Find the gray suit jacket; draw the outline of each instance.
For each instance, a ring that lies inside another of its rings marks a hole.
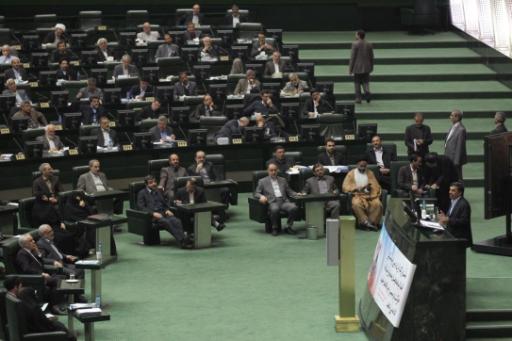
[[[153,126],[155,127],[150,128],[149,132],[152,134],[152,140],[153,142],[157,142],[160,141],[161,137],[160,130],[158,126]],[[167,135],[170,136],[173,134],[173,131],[171,127],[167,126],[166,129]]]
[[[466,138],[466,130],[461,121],[459,124],[453,128],[454,130],[448,139],[449,131],[445,140],[445,155],[453,162],[455,166],[459,166],[463,165],[467,163]]]
[[[43,143],[43,151],[48,151],[50,148],[49,142],[45,135],[44,135],[36,137],[36,140]],[[56,135],[54,139],[54,143],[57,149],[60,150],[63,148],[64,148],[64,146],[59,137],[59,136]]]
[[[97,191],[91,172],[88,172],[81,175],[80,176],[77,183],[77,189],[83,190],[84,192],[89,193],[96,193]],[[108,191],[108,184],[106,176],[104,173],[100,172],[99,177],[104,186]]]
[[[258,181],[258,184],[254,193],[254,197],[258,199],[262,196],[264,196],[268,199],[268,203],[272,203],[276,201],[276,197],[271,183],[270,176],[266,176]],[[290,196],[295,196],[297,193],[292,190],[289,186],[287,180],[283,178],[278,176],[277,179],[280,191],[284,200],[289,201]]]
[[[315,176],[306,180],[305,186],[304,187],[303,192],[307,194],[320,194],[319,187],[318,182],[319,184],[319,179]],[[335,194],[339,193],[339,191],[336,187],[335,181],[333,177],[328,175],[324,175],[324,178],[327,184],[328,192],[329,193],[335,193]]]
[[[235,88],[234,93],[236,95],[245,95],[247,91],[248,85],[248,80],[245,78],[239,80]],[[254,86],[253,90],[255,88],[259,90],[261,87],[259,80],[255,79],[254,82]]]
[[[372,44],[364,40],[357,40],[352,43],[351,57],[350,60],[349,69],[350,73],[359,74],[371,73],[373,71],[374,57]]]
[[[160,179],[159,186],[164,188],[164,191],[168,197],[170,196],[174,196],[174,182],[176,178],[188,176],[187,170],[183,167],[180,166],[177,171],[176,171],[170,167],[162,167],[160,173]]]
[[[139,73],[138,68],[134,65],[130,65],[128,66],[129,76],[132,77],[139,77]],[[114,77],[116,78],[123,74],[123,65],[121,64],[117,65],[116,65],[113,72]]]
[[[57,261],[61,262],[64,261],[64,257],[66,257],[66,254],[65,254],[59,250],[58,249],[54,243],[54,245],[57,249],[59,252],[58,254],[52,247],[50,243],[45,238],[41,238],[37,241],[37,245],[41,252],[45,261],[45,263],[50,263],[50,261]]]

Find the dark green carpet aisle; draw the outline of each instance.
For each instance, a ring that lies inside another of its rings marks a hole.
[[[214,234],[214,247],[202,250],[178,250],[167,233],[161,232],[164,245],[153,247],[137,246],[138,237],[125,232],[115,235],[119,251],[119,261],[106,269],[103,278],[103,293],[113,320],[96,324],[97,340],[259,340],[326,340],[364,340],[362,333],[338,334],[334,333],[334,316],[337,312],[337,268],[326,267],[324,241],[301,240],[291,236],[272,237],[263,233],[261,225],[247,220],[247,193],[240,197],[241,204],[231,210],[233,216],[225,230]],[[468,298],[468,307],[511,307],[512,301],[510,281],[484,279],[498,277],[506,277],[510,269],[510,259],[468,252],[468,277],[476,278],[469,281],[467,290],[474,294]],[[357,291],[359,295],[363,291],[367,271],[378,233],[356,231],[356,251]],[[473,208],[475,241],[502,233],[503,221],[499,219],[490,227],[483,227],[481,188],[473,188],[467,193]],[[496,297],[495,292],[506,292],[506,296]],[[303,221],[296,225],[302,229]]]

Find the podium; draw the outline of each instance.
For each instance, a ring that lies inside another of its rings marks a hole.
[[[370,340],[452,340],[465,340],[466,292],[466,240],[456,239],[447,231],[436,233],[414,226],[403,211],[401,198],[391,198],[388,203],[388,208],[385,219],[385,227],[388,234],[393,243],[410,262],[416,265],[415,271],[399,325],[395,328],[381,310],[371,294],[366,283],[364,291],[358,307],[361,326]]]
[[[194,215],[194,248],[204,248],[211,245],[211,217],[212,211],[220,209],[225,209],[226,205],[221,203],[208,201],[204,203],[177,205],[178,212],[186,216]]]
[[[94,201],[99,213],[114,214],[114,207],[113,203],[115,199],[119,198],[123,198],[127,196],[127,192],[118,190],[110,190],[106,191],[87,194],[88,198]],[[120,221],[117,223],[122,223],[126,222],[126,218],[124,221]]]
[[[323,194],[310,194],[291,198],[292,201],[300,203],[300,202],[304,203],[305,213],[306,226],[308,227],[313,226],[317,228],[317,235],[320,239],[325,236],[325,202],[333,200],[339,200],[339,194],[325,193]]]

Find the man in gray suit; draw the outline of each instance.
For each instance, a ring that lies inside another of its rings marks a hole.
[[[171,204],[174,200],[174,184],[175,180],[179,177],[183,177],[188,176],[187,170],[180,165],[180,160],[177,154],[174,153],[169,156],[169,167],[162,167],[160,171],[160,180],[158,188],[163,191],[164,195],[168,200]]]
[[[60,139],[56,134],[56,127],[52,124],[48,124],[45,128],[45,134],[42,136],[37,136],[36,140],[43,143],[43,151],[52,153],[61,152],[64,146]]]
[[[277,237],[281,211],[287,214],[287,227],[284,231],[289,234],[294,234],[296,233],[292,226],[298,212],[297,206],[288,199],[292,196],[300,194],[295,192],[290,188],[286,179],[277,176],[278,168],[276,164],[272,163],[267,165],[268,176],[259,180],[253,196],[262,204],[268,204],[268,208],[272,227],[272,235]]]
[[[325,174],[325,169],[323,165],[318,163],[313,166],[313,172],[315,176],[307,179],[304,187],[301,193],[308,194],[325,194],[323,193],[339,194],[339,191],[336,187],[335,181],[333,177]],[[335,219],[339,219],[340,203],[338,200],[333,200],[325,203],[326,216]]]
[[[246,73],[246,78],[240,79],[237,84],[234,91],[234,95],[243,96],[250,93],[259,92],[261,86],[260,81],[256,79],[256,75],[254,71],[255,70],[249,69]]]
[[[355,102],[357,103],[361,103],[361,85],[363,85],[366,100],[368,103],[371,101],[369,85],[369,74],[373,71],[374,57],[372,44],[365,40],[365,33],[362,29],[356,32],[356,40],[352,43],[350,63],[349,64],[349,74],[354,75],[355,95],[356,95]]]
[[[449,131],[445,140],[445,156],[449,158],[453,163],[457,170],[459,182],[463,180],[462,166],[467,163],[466,140],[466,130],[461,121],[463,115],[462,111],[455,109],[450,115],[450,119],[452,123],[452,127]]]
[[[98,192],[102,192],[110,190],[108,186],[106,175],[102,172],[100,172],[100,163],[97,159],[93,159],[89,161],[89,172],[80,175],[77,184],[77,189],[78,189],[90,194]]]
[[[139,77],[139,72],[138,68],[134,65],[131,64],[132,60],[131,56],[127,54],[123,55],[121,60],[122,64],[118,65],[115,66],[113,73],[114,78],[116,78],[116,80],[119,76],[126,77]]]
[[[87,193],[91,194],[99,192],[110,191],[114,188],[109,187],[106,175],[100,171],[100,162],[96,159],[89,160],[89,172],[81,174],[77,182],[77,189],[81,190]],[[117,197],[111,200],[96,200],[95,205],[98,212],[110,214],[114,213],[119,214],[123,212],[123,200]],[[114,226],[114,231],[118,231],[120,230],[119,226]]]
[[[173,41],[171,34],[167,33],[165,34],[164,35],[164,39],[165,43],[160,45],[159,46],[155,54],[155,60],[158,60],[160,58],[165,58],[179,56],[180,53],[178,45],[174,44]]]
[[[152,141],[155,142],[169,143],[175,141],[176,137],[173,132],[172,128],[168,125],[168,121],[167,117],[162,115],[163,116],[159,116],[158,121],[156,126],[152,127],[149,131],[152,135]]]

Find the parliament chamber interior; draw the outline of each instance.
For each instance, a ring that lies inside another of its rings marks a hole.
[[[512,253],[512,133],[508,133],[506,118],[512,107],[512,0],[447,0],[338,1],[244,0],[235,4],[227,2],[101,1],[19,0],[0,12],[0,277],[0,340],[467,340],[512,339],[512,280],[508,260]]]

